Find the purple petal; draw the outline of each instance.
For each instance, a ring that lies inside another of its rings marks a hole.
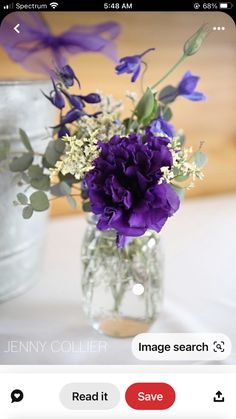
[[[194,92],[190,94],[187,94],[181,95],[187,99],[191,100],[192,101],[202,101],[207,100],[207,98],[203,93],[199,92]]]

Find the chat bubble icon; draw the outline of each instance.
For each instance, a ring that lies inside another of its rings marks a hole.
[[[17,402],[21,402],[23,400],[24,396],[23,392],[21,390],[17,389],[16,389],[12,391],[11,396],[11,403]]]

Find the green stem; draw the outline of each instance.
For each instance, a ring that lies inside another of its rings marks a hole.
[[[141,62],[143,63],[145,67],[141,75],[141,88],[143,94],[144,92],[144,76],[146,72],[148,67],[146,62],[144,61]]]
[[[155,88],[171,74],[181,63],[185,60],[186,56],[184,53],[180,58],[170,69],[166,74],[151,87],[151,89],[154,89]]]

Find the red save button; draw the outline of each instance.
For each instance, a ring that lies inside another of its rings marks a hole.
[[[170,408],[173,404],[176,397],[174,389],[168,384],[164,383],[135,383],[130,386],[126,391],[125,397],[128,405],[132,408],[138,410],[164,410]]]

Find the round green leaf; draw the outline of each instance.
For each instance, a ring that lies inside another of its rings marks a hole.
[[[57,152],[61,154],[64,152],[65,146],[65,142],[63,140],[59,139],[58,140],[54,140],[54,147],[56,151]]]
[[[48,191],[50,187],[50,179],[48,175],[43,175],[41,178],[37,179],[32,179],[31,182],[31,186],[35,188],[36,189],[44,191]]]
[[[28,219],[32,217],[31,216],[33,215],[33,209],[31,205],[27,205],[29,206],[24,207],[22,213],[24,219]]]
[[[20,204],[25,205],[27,205],[28,201],[28,199],[26,195],[22,193],[18,193],[17,196],[17,198]]]
[[[33,210],[38,211],[44,211],[48,209],[49,207],[49,201],[47,196],[45,192],[41,191],[35,191],[30,197],[30,202],[32,206]]]
[[[28,169],[31,164],[32,164],[33,160],[33,153],[31,152],[27,152],[29,153],[25,153],[21,156],[13,159],[10,164],[9,167],[12,172],[22,172]]]
[[[50,166],[51,167],[55,166],[55,165],[61,154],[56,150],[55,145],[56,141],[53,140],[49,142],[45,152],[44,156],[47,162]]]
[[[67,196],[66,198],[68,203],[72,209],[76,209],[77,205],[77,203],[75,199],[71,196]]]
[[[63,181],[51,187],[51,193],[56,196],[65,196],[70,195],[71,189],[71,187],[65,182]]]
[[[195,163],[197,167],[201,168],[206,164],[208,160],[208,156],[204,153],[201,151],[197,151],[197,152],[193,154],[192,158]]]
[[[28,174],[30,177],[30,178],[34,179],[38,179],[42,177],[43,173],[43,168],[38,165],[31,165],[28,170]]]
[[[33,149],[30,143],[30,141],[27,134],[26,133],[23,129],[19,129],[19,132],[21,140],[25,147],[28,151],[33,151]]]

